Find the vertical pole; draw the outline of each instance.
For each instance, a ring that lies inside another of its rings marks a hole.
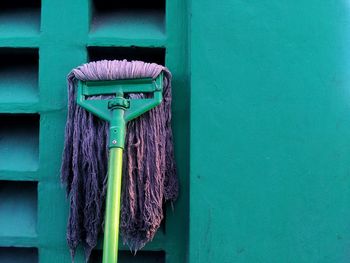
[[[103,263],[116,263],[118,256],[118,247],[119,229],[121,194],[122,172],[122,162],[123,148],[110,148],[108,175],[107,198],[106,203],[105,222],[104,235],[103,258]]]
[[[104,236],[103,255],[103,263],[117,263],[118,255],[119,224],[120,218],[121,196],[122,172],[122,161],[124,145],[126,124],[124,119],[125,107],[123,105],[115,105],[113,104],[111,109],[112,113],[112,117],[110,121],[109,136],[109,155],[108,176],[106,205],[105,216]]]

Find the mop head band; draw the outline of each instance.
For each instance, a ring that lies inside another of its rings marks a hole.
[[[111,61],[103,60],[82,65],[71,71],[67,77],[68,85],[68,111],[65,140],[61,171],[61,179],[65,186],[70,204],[70,210],[67,229],[67,241],[73,258],[79,244],[83,245],[87,259],[89,258],[91,251],[97,244],[98,236],[103,230],[104,208],[107,186],[108,145],[108,123],[91,114],[76,104],[76,96],[78,80],[84,81],[93,80],[109,80],[156,77],[163,71],[163,100],[160,105],[127,124],[127,128],[123,160],[123,175],[120,229],[124,244],[128,245],[132,251],[137,251],[153,238],[163,219],[163,204],[167,201],[175,201],[178,194],[178,184],[174,159],[173,140],[171,125],[171,75],[167,68],[157,64],[138,61],[115,60]],[[130,98],[144,96],[130,94]]]

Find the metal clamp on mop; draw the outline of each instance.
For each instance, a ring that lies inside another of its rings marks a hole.
[[[79,81],[77,93],[77,104],[93,114],[110,123],[109,134],[109,153],[108,176],[108,182],[105,217],[103,256],[103,263],[108,263],[117,262],[118,252],[119,225],[120,215],[121,186],[122,184],[122,165],[123,151],[125,142],[126,126],[127,122],[136,118],[160,104],[162,101],[163,74],[161,74],[155,79],[149,78],[124,80],[104,81]],[[124,95],[132,93],[153,93],[153,97],[149,98],[135,99],[125,98]],[[89,99],[90,96],[109,95],[115,96],[109,99]]]

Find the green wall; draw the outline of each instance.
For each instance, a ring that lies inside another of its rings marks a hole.
[[[273,262],[349,262],[350,258],[350,76],[349,71],[350,53],[350,2],[345,0],[269,1],[253,0],[191,1],[190,42],[191,84],[190,207],[190,263]]]
[[[68,205],[64,189],[60,183],[60,168],[67,108],[67,96],[66,77],[71,69],[90,60],[111,59],[134,59],[162,63],[170,69],[173,75],[173,125],[175,144],[175,152],[182,194],[174,205],[174,212],[170,204],[165,209],[165,219],[155,238],[140,252],[134,256],[126,246],[120,245],[120,262],[170,263],[185,262],[187,256],[188,216],[189,130],[189,98],[187,56],[187,16],[185,0],[168,1],[156,0],[151,9],[140,0],[121,1],[126,8],[121,8],[117,5],[108,6],[113,1],[91,0],[19,0],[15,1],[0,1],[0,200],[0,263],[70,263],[71,259],[66,242],[66,228],[68,213]],[[101,263],[101,243],[92,255],[91,263]],[[76,257],[76,263],[85,262],[81,248]],[[97,8],[97,2],[107,3],[107,8]]]
[[[92,0],[22,0],[15,5],[10,2],[5,10],[0,2],[0,167],[0,262],[71,262],[65,240],[65,231],[68,207],[64,191],[58,181],[66,114],[66,75],[70,69],[91,59],[124,57],[164,62],[173,73],[174,94],[173,115],[175,148],[181,186],[181,193],[174,212],[168,208],[164,225],[152,243],[134,257],[121,245],[121,262],[203,263],[264,262],[348,262],[350,257],[350,76],[348,68],[350,60],[350,3],[346,0],[270,1],[256,0],[195,0],[157,1],[154,9],[136,8],[141,1],[130,2],[129,11],[95,12]],[[101,252],[98,248],[94,253],[92,263],[101,261]],[[84,262],[80,251],[76,262]],[[188,199],[190,214],[188,225]]]

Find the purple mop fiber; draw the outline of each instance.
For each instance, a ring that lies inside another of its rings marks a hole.
[[[68,114],[66,126],[66,133],[61,172],[61,180],[65,184],[70,203],[70,212],[67,229],[67,240],[73,259],[79,243],[84,246],[87,261],[92,249],[96,246],[99,233],[103,230],[104,212],[104,205],[106,193],[108,153],[108,123],[101,120],[83,109],[76,104],[77,80],[110,80],[151,77],[156,78],[162,71],[164,75],[163,101],[160,105],[136,119],[128,123],[123,163],[123,174],[121,216],[120,229],[124,243],[128,245],[132,251],[137,251],[153,238],[163,218],[163,202],[168,201],[175,201],[178,194],[178,184],[174,159],[173,144],[171,125],[171,74],[165,67],[152,63],[146,63],[139,61],[110,61],[104,60],[85,64],[71,71],[68,77]],[[130,94],[130,98],[144,97],[144,94]]]

